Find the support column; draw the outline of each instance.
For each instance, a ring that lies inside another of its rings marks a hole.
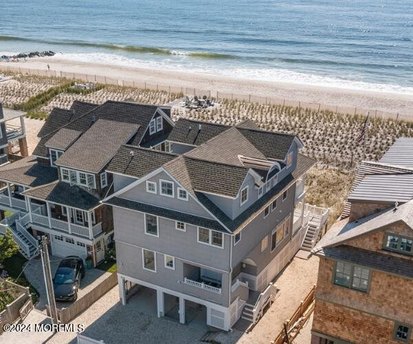
[[[23,157],[27,157],[29,155],[28,152],[27,142],[26,137],[25,137],[18,140],[19,144],[20,153]]]
[[[26,196],[28,204],[29,215],[30,221],[32,224],[33,222],[32,212],[31,207],[32,209],[31,204],[31,200],[30,198]]]
[[[7,183],[7,187],[9,199],[9,205],[12,209],[12,201],[11,194],[10,183]]]
[[[157,308],[158,318],[163,317],[164,315],[164,294],[161,290],[157,290]]]
[[[181,324],[185,324],[185,299],[181,297],[179,299],[179,320]]]
[[[119,294],[119,295],[122,305],[126,305],[126,296],[125,283],[125,279],[122,277],[118,275]]]
[[[68,225],[68,230],[69,234],[72,234],[71,227],[71,220],[72,212],[71,208],[67,207],[64,208],[66,208],[66,212]]]
[[[51,223],[51,212],[49,204],[49,202],[46,202],[46,207],[47,211],[48,221],[49,228],[52,228]]]
[[[87,212],[88,223],[89,233],[89,239],[93,239],[93,226],[92,221],[91,212]]]

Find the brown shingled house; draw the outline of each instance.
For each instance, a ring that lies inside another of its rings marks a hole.
[[[348,199],[350,206],[349,217],[336,223],[324,237],[313,251],[320,259],[319,271],[312,334],[312,344],[333,344],[356,343],[368,344],[413,343],[413,159],[413,139],[402,138],[397,141],[378,163],[363,162],[359,169],[359,175]]]

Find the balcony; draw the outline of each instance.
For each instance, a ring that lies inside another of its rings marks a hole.
[[[221,294],[221,288],[215,287],[212,285],[208,284],[204,282],[194,281],[185,277],[184,279],[184,283],[195,287],[203,289],[220,294]]]
[[[218,294],[222,293],[222,274],[208,269],[202,268],[188,264],[184,263],[183,271],[184,275],[183,283],[190,286],[201,289]]]
[[[26,203],[24,197],[20,193],[23,189],[20,187],[18,188],[15,186],[18,190],[19,191],[14,191],[10,188],[6,187],[0,189],[0,205],[2,205],[8,208],[16,209],[19,210],[27,211]]]

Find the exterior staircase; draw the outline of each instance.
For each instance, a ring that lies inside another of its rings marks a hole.
[[[250,322],[253,323],[253,313],[254,305],[247,303],[246,303],[243,309],[242,315],[241,318]]]
[[[12,215],[0,221],[0,234],[5,234],[8,228],[11,232],[15,241],[19,245],[19,250],[26,259],[30,259],[38,255],[39,253],[37,240],[27,231],[25,226],[28,219],[28,214],[23,215],[19,212],[17,212]]]
[[[304,210],[309,216],[307,232],[302,244],[302,250],[307,251],[311,251],[320,238],[321,234],[321,229],[325,227],[328,217],[329,209],[325,208],[317,207],[312,205],[306,204]]]

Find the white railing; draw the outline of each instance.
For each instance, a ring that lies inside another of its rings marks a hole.
[[[94,225],[92,229],[93,233],[94,238],[95,237],[101,233],[102,231],[102,223],[97,223],[99,224]]]
[[[11,199],[12,201],[12,207],[14,208],[18,208],[23,210],[27,210],[26,205],[26,204],[25,200],[23,200],[12,197]]]
[[[89,238],[89,228],[78,225],[71,223],[71,230],[72,234],[74,234],[85,237]]]
[[[34,213],[32,213],[32,219],[33,223],[43,225],[41,226],[49,227],[49,223],[48,218],[49,217],[41,215]]]
[[[265,308],[268,303],[272,303],[274,301],[277,291],[277,289],[271,282],[266,289],[259,295],[253,309],[253,323],[257,323],[255,322],[262,316],[264,308]]]
[[[247,282],[242,282],[242,281],[238,279],[232,284],[231,291],[233,292],[239,288],[240,287],[244,287],[249,288],[248,282],[246,281]]]
[[[0,194],[0,204],[6,205],[6,206],[10,207],[10,201],[9,196],[2,194]]]
[[[184,283],[192,286],[210,291],[220,294],[221,294],[222,290],[221,288],[214,287],[206,284],[203,282],[194,281],[185,277],[184,279]]]
[[[54,218],[51,218],[51,225],[53,229],[58,229],[65,232],[69,232],[69,227],[68,222],[59,220]]]
[[[96,340],[89,337],[83,336],[85,335],[77,334],[77,344],[105,344],[103,340]]]

